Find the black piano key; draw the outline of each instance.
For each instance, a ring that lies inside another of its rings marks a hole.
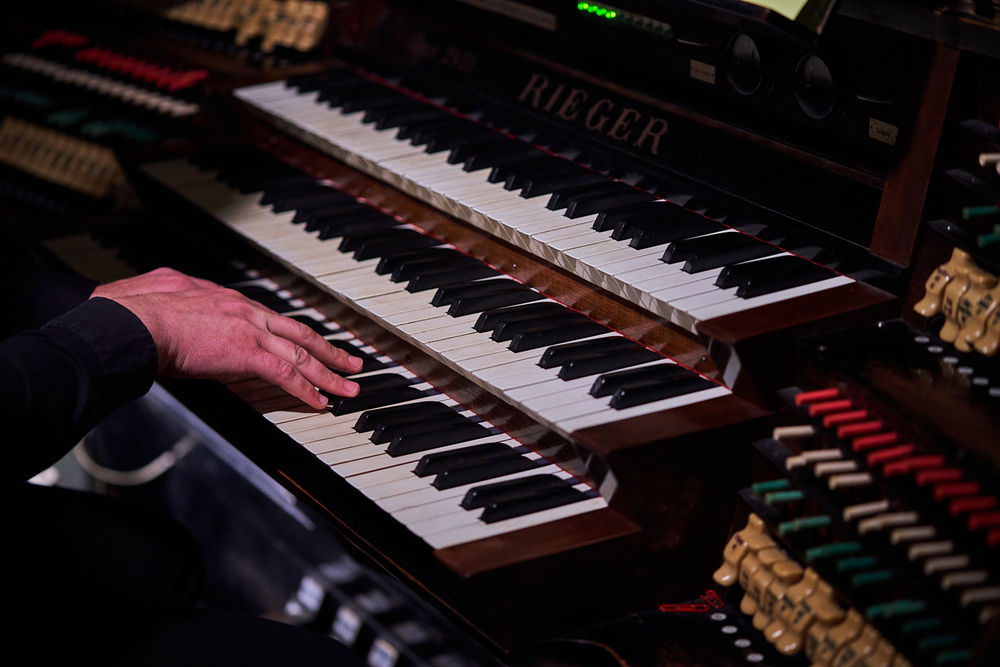
[[[404,141],[409,140],[415,145],[424,145],[430,137],[424,138],[426,134],[435,131],[441,128],[451,126],[458,122],[455,117],[443,111],[441,116],[436,118],[433,117],[425,119],[412,119],[401,123],[396,135],[397,140]]]
[[[352,216],[335,216],[319,218],[307,224],[306,231],[319,231],[318,240],[326,240],[339,237],[356,238],[375,234],[377,232],[400,228],[400,223],[392,218],[376,211],[362,212]]]
[[[451,151],[456,148],[469,145],[485,145],[496,142],[509,141],[507,137],[475,125],[469,125],[456,130],[440,131],[438,135],[428,141],[425,151],[430,154],[446,151]]]
[[[412,387],[404,387],[404,388],[358,396],[353,398],[335,397],[331,396],[329,408],[334,415],[340,416],[387,406],[426,397],[428,393]]]
[[[637,349],[645,349],[636,342],[621,336],[605,338],[558,345],[547,349],[537,364],[542,368],[551,368],[563,365],[573,358],[581,358],[615,351]]]
[[[293,188],[315,183],[316,179],[310,175],[299,172],[281,176],[276,176],[269,174],[257,174],[240,180],[235,186],[242,194],[249,194],[270,189],[279,190],[283,188]]]
[[[354,259],[360,261],[377,258],[397,251],[422,247],[431,247],[441,245],[441,240],[407,229],[402,231],[407,233],[380,238],[370,237],[357,247],[354,254]]]
[[[690,211],[709,217],[722,216],[721,212],[714,210],[714,205],[703,197],[699,196],[694,196],[685,201],[683,206]]]
[[[682,239],[723,230],[727,228],[720,223],[700,217],[696,220],[690,219],[676,225],[672,224],[662,225],[657,224],[641,225],[636,229],[629,243],[630,247],[641,249],[667,244]]]
[[[322,215],[317,215],[307,222],[304,227],[306,231],[320,231],[322,240],[341,235],[341,231],[346,227],[360,225],[369,221],[384,220],[395,220],[371,207],[357,208],[351,208]]]
[[[752,238],[738,232],[728,232],[723,234],[714,234],[692,238],[688,238],[672,242],[664,252],[661,261],[671,264],[686,261],[691,257],[702,251],[713,251],[723,247],[745,243],[742,238]]]
[[[455,117],[421,124],[410,133],[410,141],[413,146],[425,146],[435,139],[456,134],[474,134],[478,129]],[[397,134],[397,138],[406,133],[406,128],[402,128]]]
[[[785,270],[813,263],[799,257],[787,256],[777,257],[728,266],[722,269],[714,284],[722,289],[736,287],[755,275],[777,270]]]
[[[505,183],[508,179],[517,175],[540,169],[551,168],[564,164],[566,161],[539,150],[524,158],[493,167],[487,179],[491,183]]]
[[[567,308],[560,304],[551,302],[536,304],[531,304],[506,308],[500,308],[483,312],[479,317],[473,327],[476,331],[481,332],[491,331],[502,322],[509,318],[524,316],[538,316],[564,312]]]
[[[380,361],[373,356],[360,350],[357,346],[344,341],[331,340],[327,341],[333,346],[343,350],[356,357],[362,359],[362,367],[359,373],[366,373],[387,368],[388,367],[384,362]]]
[[[619,371],[605,374],[596,379],[589,392],[593,397],[600,397],[613,395],[617,388],[626,382],[639,381],[645,379],[651,379],[690,375],[697,375],[692,371],[678,364],[665,363],[638,369]]]
[[[452,251],[454,256],[445,259],[441,256],[424,256],[416,255],[408,259],[403,259],[398,262],[391,274],[391,282],[407,282],[416,276],[484,265],[476,258],[464,255],[456,251]]]
[[[403,387],[407,387],[413,384],[413,380],[394,373],[387,373],[359,378],[355,381],[359,384],[360,389],[359,396],[368,393],[374,393],[398,389]]]
[[[545,298],[542,294],[530,289],[512,289],[488,294],[469,295],[461,296],[453,301],[447,311],[450,316],[457,317],[493,309],[527,303],[540,300]]]
[[[394,240],[401,237],[402,229],[391,228],[387,229],[378,227],[357,232],[348,235],[344,235],[338,247],[339,251],[345,253],[353,252],[363,245],[368,242],[377,241]],[[334,229],[343,228],[338,226],[338,223],[331,223]]]
[[[346,102],[340,106],[340,110],[342,114],[347,115],[359,112],[364,112],[366,113],[370,110],[395,109],[412,100],[398,93],[387,90],[383,90],[385,91],[360,98],[355,98]],[[362,114],[362,122],[364,118],[364,113]]]
[[[324,189],[292,196],[280,197],[274,203],[272,209],[274,213],[282,213],[292,210],[327,207],[345,203],[354,200],[346,194],[331,187],[324,187]]]
[[[530,198],[550,194],[556,191],[583,186],[607,183],[608,178],[602,174],[590,171],[580,167],[576,167],[566,172],[560,172],[550,175],[543,175],[525,180],[520,196],[526,198]]]
[[[329,205],[318,207],[298,208],[292,222],[295,224],[308,223],[319,218],[327,218],[337,216],[347,216],[361,214],[376,210],[369,206],[358,202],[344,192],[344,199],[340,202],[336,202]]]
[[[617,351],[602,355],[572,359],[561,368],[558,373],[559,378],[567,381],[648,363],[662,359],[662,355],[648,349],[643,348],[638,350],[629,350]]]
[[[667,202],[657,201],[634,204],[599,213],[593,225],[593,230],[603,232],[613,230],[620,221],[631,219],[640,219],[645,217],[654,216],[658,213],[660,206],[669,205]]]
[[[750,298],[808,284],[835,277],[837,274],[824,266],[808,263],[809,264],[789,269],[769,272],[757,275],[751,277],[737,289],[736,295],[741,298]]]
[[[291,315],[290,318],[304,324],[312,329],[317,333],[323,336],[335,333],[331,328],[327,327],[326,323],[305,315]]]
[[[376,130],[385,130],[397,127],[406,127],[411,126],[415,123],[447,119],[451,117],[447,112],[434,108],[428,108],[426,104],[417,102],[413,110],[387,111],[372,115],[378,117],[373,119]]]
[[[622,187],[629,188],[630,187],[614,181],[609,181],[605,177],[604,182],[578,185],[571,187],[556,189],[551,195],[546,207],[550,210],[559,210],[565,208],[577,199],[587,199],[598,194],[620,193]]]
[[[285,299],[277,295],[272,291],[256,285],[240,286],[234,288],[249,299],[256,301],[276,312],[281,313],[285,313],[298,309]]]
[[[548,176],[580,174],[579,167],[564,159],[555,158],[559,162],[545,163],[521,171],[517,171],[509,175],[504,182],[504,189],[511,191],[523,189],[531,181],[539,177]]]
[[[624,383],[616,389],[609,405],[615,409],[623,409],[712,388],[718,385],[708,379],[695,375],[661,379],[650,379]]]
[[[342,79],[335,81],[329,81],[318,88],[317,102],[325,102],[332,108],[336,108],[349,100],[372,94],[372,92],[386,90],[382,87],[363,79]]]
[[[610,193],[606,195],[596,195],[584,198],[577,198],[568,205],[564,216],[573,219],[627,206],[654,201],[655,197],[649,193],[629,187],[631,190],[618,193]]]
[[[515,280],[504,278],[473,282],[467,285],[440,287],[432,299],[431,304],[438,307],[449,305],[457,299],[464,296],[478,296],[512,290],[528,290],[525,286]]]
[[[372,375],[358,378],[355,380],[359,386],[359,394],[355,397],[346,397],[328,396],[336,402],[346,402],[355,401],[362,402],[358,399],[370,399],[381,394],[389,394],[412,388],[413,380],[394,373],[383,373],[385,374]],[[375,407],[382,407],[383,404],[363,408],[359,411],[371,409]],[[422,391],[418,393],[425,395]]]
[[[401,420],[410,419],[419,419],[437,414],[454,413],[455,409],[434,400],[400,406],[395,406],[367,411],[361,415],[353,428],[357,432],[363,432],[373,430],[388,420],[397,423]]]
[[[441,452],[424,455],[413,470],[414,474],[421,477],[437,474],[441,471],[481,464],[493,460],[503,458],[515,458],[521,456],[517,450],[505,444],[497,442],[477,445]]]
[[[361,112],[361,122],[373,123],[379,112],[407,108],[408,104],[414,102],[410,98],[392,91],[388,91],[381,95],[374,94],[369,97],[351,100],[340,105],[340,112],[345,115]]]
[[[304,225],[305,232],[318,232],[317,238],[323,241],[348,235],[356,236],[377,231],[400,227],[399,223],[385,215],[373,210],[367,211],[358,211],[348,215],[334,214],[315,218]]]
[[[406,286],[406,291],[414,293],[451,285],[462,284],[488,277],[500,275],[500,272],[485,264],[481,263],[477,266],[472,266],[449,269],[444,271],[423,273],[412,278]]]
[[[451,164],[462,164],[472,157],[478,155],[486,156],[498,153],[502,154],[517,149],[531,148],[529,145],[498,133],[492,133],[489,135],[485,135],[479,140],[462,144],[452,149],[447,160]]]
[[[322,210],[310,211],[302,215],[305,231],[316,231],[321,230],[328,226],[333,226],[351,224],[381,217],[388,217],[376,209],[358,202],[354,204],[347,203],[342,206],[337,206]]]
[[[566,326],[591,321],[586,316],[565,308],[563,313],[543,315],[529,315],[505,319],[496,326],[489,337],[493,340],[499,342],[513,339],[514,336],[523,331],[534,330],[544,327]]]
[[[714,250],[703,250],[688,258],[681,270],[687,273],[692,274],[732,264],[770,256],[781,253],[779,248],[750,237],[744,236],[744,238]]]
[[[540,467],[539,462],[522,456],[512,459],[502,459],[491,461],[478,465],[448,470],[442,472],[438,474],[432,484],[436,488],[443,490],[499,477]]]
[[[311,183],[291,184],[265,187],[259,203],[263,206],[272,205],[288,198],[319,193],[325,193],[333,188],[319,184],[314,178]]]
[[[383,105],[374,105],[365,108],[362,118],[362,124],[376,124],[381,120],[389,116],[406,117],[416,113],[422,113],[428,111],[428,106],[425,104],[401,94],[397,94],[393,104]]]
[[[640,229],[660,227],[667,229],[676,229],[677,239],[688,238],[713,231],[727,229],[719,222],[706,219],[702,216],[670,203],[666,203],[656,206],[650,206],[645,212],[632,216],[625,216],[618,219],[613,229],[612,238],[618,240],[630,239]]]
[[[400,423],[389,423],[382,421],[373,431],[369,439],[376,444],[382,444],[390,442],[398,436],[411,436],[419,434],[442,431],[447,429],[476,424],[467,417],[453,410],[451,413],[442,413],[423,419],[413,419]]]
[[[431,432],[396,435],[388,446],[386,451],[391,456],[396,457],[487,437],[493,434],[488,428],[476,423],[469,423],[462,425],[447,426]]]
[[[590,496],[575,488],[570,487],[566,488],[556,488],[532,496],[487,504],[480,518],[484,523],[491,523],[525,515],[586,500]]]
[[[453,409],[446,412],[432,412],[428,413],[408,412],[380,417],[377,422],[372,422],[374,426],[368,440],[375,444],[384,444],[390,442],[395,435],[405,433],[417,433],[443,429],[449,426],[468,423],[468,419]]]
[[[321,86],[331,82],[351,80],[360,82],[362,79],[352,72],[341,69],[331,69],[320,73],[315,73],[292,75],[285,80],[285,86],[289,88],[295,88],[301,93],[306,93],[318,90]]]
[[[573,340],[594,336],[612,331],[605,326],[589,320],[569,325],[553,327],[544,327],[537,329],[529,329],[516,334],[508,347],[512,352],[519,352],[546,347]]]
[[[531,496],[558,488],[570,488],[574,485],[565,479],[549,474],[538,474],[475,487],[468,491],[459,504],[465,509],[470,510],[486,506],[491,503],[507,501]]]
[[[432,248],[428,249],[413,249],[385,255],[380,261],[376,269],[376,275],[394,275],[397,269],[409,262],[421,262],[428,261],[445,263],[458,260],[467,256],[458,251],[450,248]]]
[[[390,226],[389,228],[382,228],[374,225],[370,231],[363,231],[344,236],[337,248],[342,252],[350,252],[358,250],[363,246],[375,243],[389,243],[401,241],[414,243],[409,249],[427,247],[421,239],[430,239],[430,237],[405,227]],[[382,217],[399,224],[395,219],[383,214]],[[434,243],[441,244],[435,239],[431,239]],[[407,249],[404,244],[403,249]]]
[[[504,165],[522,162],[527,159],[534,159],[545,154],[526,144],[508,146],[505,150],[492,151],[488,154],[476,154],[471,156],[464,161],[463,170],[467,172],[472,172],[484,169],[490,169]]]

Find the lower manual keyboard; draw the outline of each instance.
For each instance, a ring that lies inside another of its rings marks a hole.
[[[269,279],[254,279],[231,286],[311,327],[330,341],[364,360],[362,372],[349,377],[363,386],[357,398],[331,401],[330,409],[318,412],[299,403],[277,388],[259,380],[229,385],[277,427],[434,549],[441,549],[605,508],[606,501],[586,484],[519,443],[362,342],[317,311],[283,293]],[[392,387],[371,388],[371,381],[389,379],[402,383],[410,394],[400,395]]]

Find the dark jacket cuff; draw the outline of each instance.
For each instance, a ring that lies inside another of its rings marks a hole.
[[[71,332],[83,340],[93,351],[102,370],[101,393],[105,400],[106,414],[146,393],[151,386],[157,369],[158,357],[154,340],[139,318],[126,308],[114,301],[98,297],[84,302],[69,312],[49,322],[44,328],[58,328]]]

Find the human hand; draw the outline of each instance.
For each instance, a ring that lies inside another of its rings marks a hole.
[[[192,277],[170,268],[162,267],[141,275],[116,281],[98,286],[94,291],[91,297],[102,297],[112,299],[125,296],[163,292],[176,292],[188,290],[219,288],[216,283],[203,279]]]
[[[170,377],[223,379],[227,380],[258,377],[281,387],[314,408],[323,409],[329,402],[316,388],[337,395],[350,397],[358,394],[358,385],[335,374],[330,368],[351,373],[359,372],[363,361],[331,345],[308,326],[280,315],[232,290],[216,287],[180,291],[129,295],[112,298],[138,316],[154,339],[159,356],[158,373]]]

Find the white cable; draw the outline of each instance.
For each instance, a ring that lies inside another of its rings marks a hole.
[[[73,450],[76,459],[84,470],[99,481],[118,486],[137,486],[150,482],[165,473],[194,448],[198,443],[197,433],[190,433],[180,438],[169,450],[164,452],[151,462],[137,469],[129,471],[114,470],[103,466],[94,461],[86,450],[83,442],[79,443]]]

